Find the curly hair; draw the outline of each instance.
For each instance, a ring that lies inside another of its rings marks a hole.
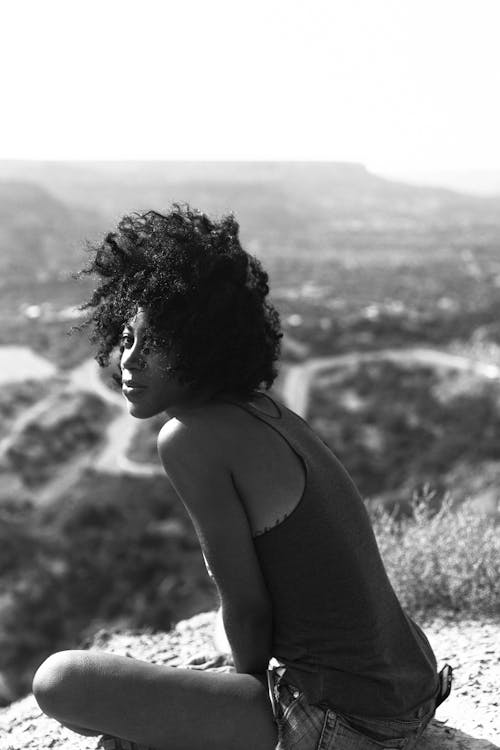
[[[88,246],[93,257],[88,267],[78,273],[99,276],[99,284],[88,301],[80,309],[93,311],[80,327],[92,326],[91,341],[98,344],[96,359],[101,366],[108,366],[112,350],[119,344],[124,325],[141,307],[148,312],[148,337],[153,346],[166,347],[171,357],[171,372],[182,382],[197,388],[209,386],[220,392],[230,392],[246,398],[258,387],[270,388],[276,376],[276,364],[280,351],[281,330],[278,311],[265,299],[269,292],[268,276],[257,259],[242,249],[238,236],[239,225],[231,214],[217,221],[185,204],[174,203],[166,215],[154,211],[125,215],[100,244]]]

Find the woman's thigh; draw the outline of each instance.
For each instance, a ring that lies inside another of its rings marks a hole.
[[[167,667],[116,655],[92,651],[65,651],[52,655],[41,666],[34,677],[33,690],[42,710],[62,723],[115,736],[162,750],[230,750],[273,750],[278,740],[267,691],[263,681],[253,675],[215,672]]]

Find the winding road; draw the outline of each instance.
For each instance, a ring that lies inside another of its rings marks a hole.
[[[500,367],[471,358],[426,348],[410,348],[406,349],[390,349],[368,352],[355,352],[343,355],[310,359],[302,363],[291,366],[285,375],[281,390],[281,396],[284,403],[303,417],[307,416],[310,390],[314,378],[321,372],[339,367],[346,367],[368,362],[389,360],[397,363],[427,365],[437,368],[467,372],[490,379],[500,379]],[[126,456],[138,422],[129,416],[124,399],[119,393],[111,391],[102,381],[99,375],[99,368],[94,360],[88,360],[71,372],[70,380],[74,387],[91,391],[118,408],[118,414],[110,423],[106,431],[105,444],[98,458],[94,464],[95,468],[103,472],[131,474],[135,476],[161,474],[162,470],[159,464],[134,462]]]
[[[404,349],[387,349],[375,351],[355,352],[330,357],[312,358],[303,363],[291,366],[286,374],[282,388],[282,401],[302,417],[306,417],[309,401],[310,390],[313,379],[321,372],[339,367],[350,367],[365,362],[391,361],[400,364],[409,364],[426,365],[439,369],[461,371],[490,379],[500,379],[500,367],[494,364],[487,363],[468,357],[428,348],[417,347]]]
[[[92,358],[72,370],[66,378],[68,387],[96,394],[113,407],[116,414],[110,421],[99,449],[86,452],[69,461],[53,480],[44,486],[39,496],[41,504],[48,503],[55,497],[60,497],[79,477],[86,468],[91,467],[100,472],[117,475],[146,476],[163,475],[160,463],[143,463],[131,460],[127,454],[137,428],[137,422],[129,416],[124,398],[119,392],[113,391],[105,385],[100,376],[100,368]],[[440,369],[466,372],[489,379],[500,379],[500,366],[483,362],[476,359],[429,348],[416,347],[404,349],[388,349],[365,352],[354,352],[337,356],[314,358],[290,366],[284,372],[280,389],[282,401],[302,417],[307,417],[311,385],[319,373],[341,367],[355,366],[364,362],[392,361],[398,364],[408,364],[425,365]],[[24,428],[42,413],[48,402],[48,396],[22,412],[11,428],[9,437],[0,442],[0,461],[6,454],[10,445],[19,438]]]

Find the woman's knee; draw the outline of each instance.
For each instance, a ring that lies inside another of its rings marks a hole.
[[[82,697],[86,693],[85,686],[88,675],[88,654],[84,651],[69,650],[55,653],[47,658],[40,666],[34,676],[32,689],[40,708],[48,715],[58,719],[71,721],[78,712],[78,706]]]

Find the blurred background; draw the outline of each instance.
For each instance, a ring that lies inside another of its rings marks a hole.
[[[0,10],[2,101],[0,147],[0,705],[28,692],[34,668],[53,650],[84,645],[100,628],[168,629],[175,621],[217,605],[190,523],[158,465],[155,440],[162,419],[132,422],[107,370],[99,371],[86,334],[67,332],[81,320],[78,306],[92,291],[92,280],[75,281],[71,274],[86,263],[85,246],[109,231],[126,211],[167,210],[172,201],[185,201],[211,214],[236,213],[244,247],[262,260],[271,277],[271,298],[281,313],[284,332],[282,365],[274,394],[306,418],[349,469],[365,498],[392,581],[408,610],[429,617],[439,612],[456,618],[498,615],[500,455],[500,155],[498,4],[484,0],[372,0],[232,3],[96,2],[21,1]]]

